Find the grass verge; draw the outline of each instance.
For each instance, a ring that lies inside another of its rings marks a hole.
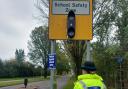
[[[19,84],[23,84],[24,82],[24,78],[11,78],[13,79],[10,78],[8,79],[0,79],[0,87],[10,86]],[[30,83],[31,82],[35,82],[44,80],[44,78],[40,77],[34,77],[32,78],[28,78],[28,82]],[[49,78],[48,76],[47,80]]]
[[[65,85],[63,89],[73,89],[74,85],[73,80],[68,80],[67,84]]]

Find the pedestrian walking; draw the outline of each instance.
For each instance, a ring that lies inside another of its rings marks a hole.
[[[24,85],[26,89],[28,83],[28,79],[26,77],[24,80]]]
[[[78,79],[76,83],[75,84],[74,89],[107,89],[103,81],[102,77],[97,74],[96,73],[96,67],[94,63],[92,62],[86,61],[82,67],[81,66],[82,70],[82,75],[78,76]]]

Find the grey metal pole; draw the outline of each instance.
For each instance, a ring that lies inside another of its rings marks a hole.
[[[117,84],[116,80],[117,82],[116,75],[118,73],[114,72],[115,80],[115,89],[117,89],[117,88],[116,82]]]
[[[50,72],[50,89],[53,89],[54,81],[54,69],[51,69]],[[51,54],[55,53],[55,40],[51,40]]]
[[[122,89],[122,74],[121,63],[120,64],[120,89]]]
[[[86,54],[87,52],[86,57],[86,61],[92,61],[91,57],[90,48],[90,40],[89,40],[85,42],[87,43],[87,45]]]

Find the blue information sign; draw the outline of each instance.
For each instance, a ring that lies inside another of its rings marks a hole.
[[[53,54],[49,54],[48,57],[48,68],[51,69],[56,69],[56,54],[55,53]]]
[[[123,57],[119,56],[118,57],[117,55],[116,60],[118,64],[122,64],[123,60]]]

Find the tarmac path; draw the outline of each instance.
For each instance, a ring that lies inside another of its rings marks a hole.
[[[28,84],[27,88],[24,88],[24,85],[23,84],[12,86],[4,87],[0,88],[0,89],[50,89],[50,81],[49,80],[45,80],[45,81],[36,82],[30,83]],[[66,83],[68,79],[68,77],[66,76],[61,76],[61,77],[57,79],[57,89],[63,89],[63,87]]]

